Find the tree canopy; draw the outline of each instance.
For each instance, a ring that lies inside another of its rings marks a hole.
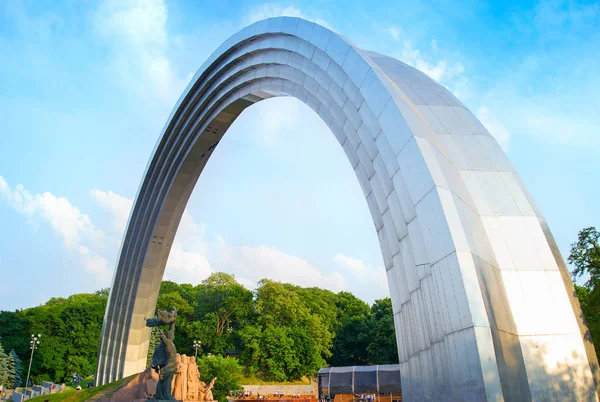
[[[597,354],[600,352],[600,234],[595,227],[588,227],[581,230],[578,235],[577,241],[572,244],[568,261],[574,268],[571,273],[574,280],[585,276],[587,279],[583,286],[575,284],[576,293]]]
[[[348,292],[337,293],[318,288],[307,288],[263,279],[254,291],[248,290],[231,275],[218,271],[196,286],[168,281],[162,282],[157,302],[157,309],[177,308],[178,314],[175,344],[179,353],[194,355],[193,342],[200,341],[199,357],[207,355],[231,357],[224,363],[217,359],[209,362],[235,366],[229,360],[239,362],[243,373],[268,380],[284,381],[314,375],[320,367],[333,364],[380,364],[397,362],[392,310],[389,298],[377,300],[372,307]],[[36,383],[46,380],[57,382],[65,381],[75,372],[86,376],[94,373],[100,333],[109,290],[103,289],[93,294],[78,294],[65,298],[54,298],[41,306],[13,312],[0,311],[0,334],[5,350],[13,350],[26,368],[29,362],[29,337],[31,333],[42,334],[41,343],[33,358],[31,376]],[[155,332],[151,338],[150,355],[158,339]]]

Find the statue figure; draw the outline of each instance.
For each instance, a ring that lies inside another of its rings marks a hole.
[[[217,378],[215,377],[207,386],[204,382],[200,381],[199,386],[199,396],[198,400],[202,402],[203,401],[212,401],[214,400],[212,392],[212,388],[214,387],[214,383]]]
[[[171,389],[173,397],[178,400],[189,400],[188,393],[189,393],[188,368],[189,361],[187,356],[177,354],[177,368],[174,375]]]
[[[182,390],[182,400],[184,397],[186,401],[187,400],[188,392],[188,374],[187,376],[189,360],[186,355],[182,355],[181,360],[181,376],[182,380],[181,384]]]
[[[199,374],[199,370],[194,357],[191,356],[187,359],[189,360],[188,365],[187,377],[188,383],[188,400],[193,401],[198,401]]]
[[[153,399],[156,391],[156,385],[159,379],[157,373],[149,366],[145,371],[141,373],[124,387],[114,393],[111,399],[118,401],[129,401],[139,399]]]
[[[183,376],[183,372],[182,355],[177,354],[176,360],[177,364],[176,370],[174,374],[172,383],[171,388],[171,392],[174,398],[178,400],[184,400],[184,397],[182,383],[184,380]]]
[[[152,360],[151,366],[159,375],[159,379],[156,389],[155,400],[177,400],[172,396],[171,389],[172,381],[178,366],[176,349],[173,343],[174,339],[175,322],[177,315],[176,309],[172,308],[169,312],[158,310],[155,318],[146,319],[146,326],[153,327],[164,325],[169,325],[169,329],[166,336],[161,329],[159,332],[161,341],[155,349]]]

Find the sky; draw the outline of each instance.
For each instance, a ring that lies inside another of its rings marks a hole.
[[[580,228],[600,225],[598,174],[600,170],[600,74],[600,3],[568,1],[523,2],[449,1],[323,1],[272,2],[250,1],[197,2],[168,0],[11,1],[0,2],[0,310],[14,310],[42,304],[51,298],[109,287],[122,235],[145,167],[170,111],[196,70],[224,40],[253,21],[282,15],[306,18],[340,33],[357,46],[390,55],[421,70],[447,87],[480,118],[508,154],[546,217],[565,260]],[[197,284],[214,271],[227,271],[251,289],[262,278],[352,292],[369,303],[389,295],[380,249],[368,208],[349,162],[331,132],[313,111],[292,97],[263,100],[244,111],[218,146],[198,182],[181,223],[167,266],[164,279]]]

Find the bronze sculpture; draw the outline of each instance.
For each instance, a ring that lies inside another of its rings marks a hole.
[[[155,318],[146,319],[146,327],[153,327],[165,325],[169,325],[169,329],[166,336],[160,329],[160,337],[161,341],[155,349],[152,360],[151,366],[159,375],[159,379],[156,389],[155,399],[160,400],[176,400],[171,393],[171,387],[174,375],[177,368],[177,354],[175,346],[173,342],[174,338],[175,323],[177,315],[176,309],[172,308],[170,312],[158,310]]]

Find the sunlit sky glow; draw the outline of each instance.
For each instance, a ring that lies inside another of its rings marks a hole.
[[[468,1],[378,1],[376,7],[365,1],[314,1],[267,3],[253,1],[201,2],[150,0],[128,1],[13,1],[0,2],[0,223],[0,310],[11,310],[40,304],[52,297],[92,291],[109,286],[122,234],[145,166],[166,119],[184,87],[209,54],[228,37],[253,21],[284,14],[310,19],[341,33],[359,47],[391,55],[424,71],[454,92],[483,122],[508,153],[547,218],[565,259],[579,229],[600,223],[598,174],[599,170],[600,82],[600,4],[550,1],[536,3]],[[294,98],[267,99],[245,111],[228,132],[208,164],[189,203],[167,265],[166,279],[197,284],[214,271],[230,272],[251,289],[263,277],[309,286],[350,291],[369,302],[388,295],[376,233],[356,178],[338,142],[318,116]]]

